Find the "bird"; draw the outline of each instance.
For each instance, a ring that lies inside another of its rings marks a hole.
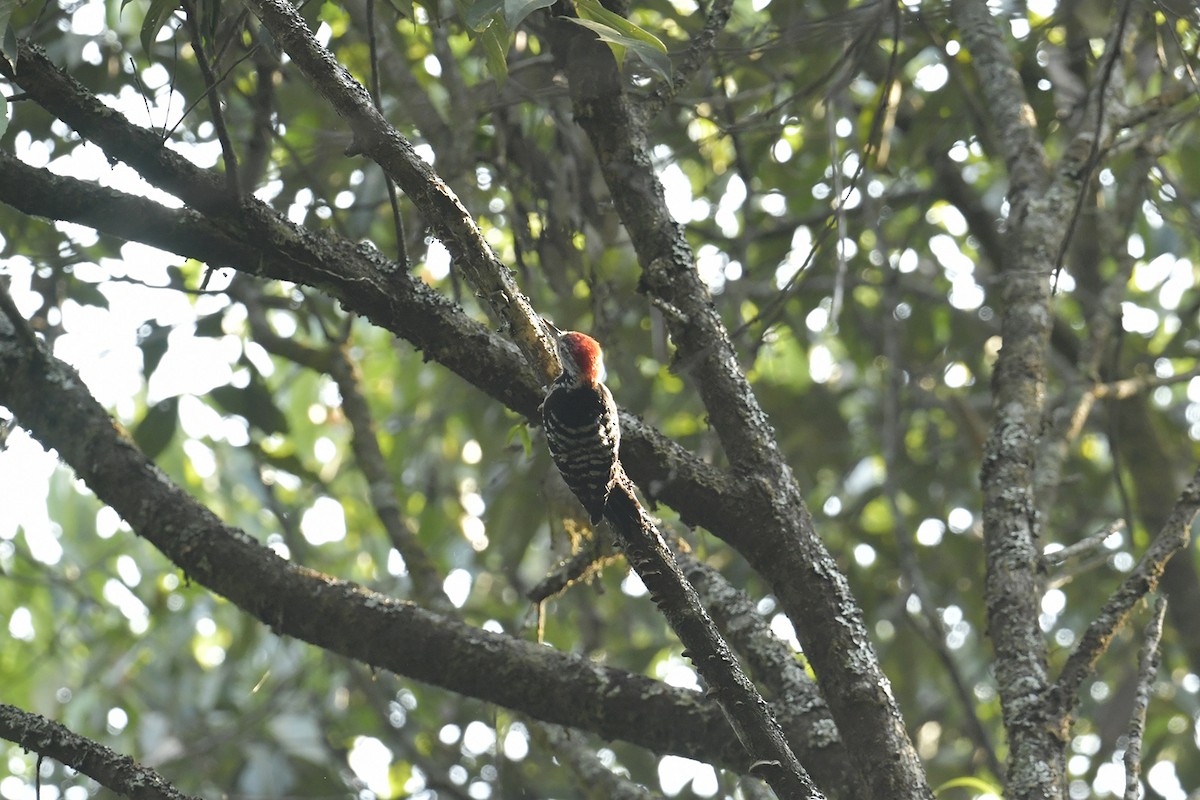
[[[555,341],[562,371],[549,387],[541,408],[547,443],[554,462],[566,483],[585,508],[593,525],[603,520],[610,493],[622,474],[619,458],[620,431],[617,407],[610,391],[604,382],[605,374],[602,348],[594,338],[578,331],[561,331],[547,321],[543,321]]]

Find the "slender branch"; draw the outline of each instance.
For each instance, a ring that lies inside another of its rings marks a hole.
[[[225,178],[230,196],[235,198],[240,197],[241,193],[238,171],[238,160],[226,127],[217,79],[210,65],[201,34],[193,0],[182,0],[192,48],[207,90],[212,120],[222,151],[225,168]]]
[[[1175,554],[1189,546],[1191,525],[1200,511],[1200,467],[1181,494],[1163,526],[1134,568],[1113,593],[1084,633],[1075,649],[1068,658],[1054,687],[1054,711],[1065,725],[1078,703],[1080,686],[1092,673],[1096,663],[1107,650],[1119,628],[1127,621],[1137,603],[1157,587],[1167,563]]]
[[[244,304],[253,338],[269,352],[332,377],[338,387],[343,409],[352,430],[351,444],[357,464],[366,480],[369,499],[392,544],[404,559],[416,599],[442,613],[449,613],[454,609],[443,592],[441,575],[416,536],[416,525],[401,513],[394,480],[388,468],[378,441],[374,419],[360,385],[361,375],[343,345],[334,343],[328,349],[318,349],[279,335],[269,326],[257,289],[239,275],[230,286],[229,294]]]
[[[692,40],[679,62],[670,81],[659,84],[642,105],[641,112],[646,118],[656,115],[682,91],[714,52],[717,38],[727,25],[732,15],[733,0],[713,0],[706,14],[703,28]]]
[[[411,200],[471,284],[483,304],[500,320],[530,363],[546,382],[557,373],[557,364],[544,329],[524,294],[520,291],[508,268],[497,259],[468,211],[445,182],[417,154],[411,143],[384,119],[366,91],[330,53],[318,43],[294,6],[281,0],[248,0],[248,5],[321,96],[349,124],[355,135],[355,148],[372,158]]]
[[[1141,769],[1141,750],[1147,713],[1159,662],[1159,650],[1167,604],[1166,597],[1160,596],[1156,601],[1151,617],[1145,628],[1139,662],[1137,688],[1124,756],[1126,771],[1126,785],[1124,800],[1139,800],[1139,777]]]
[[[1191,370],[1167,376],[1161,376],[1146,374],[1095,385],[1090,392],[1098,399],[1106,399],[1123,400],[1159,387],[1175,385],[1188,382],[1200,376],[1200,366]]]
[[[7,704],[0,703],[0,736],[41,757],[50,757],[75,770],[88,776],[112,791],[135,800],[196,800],[177,789],[156,772],[137,763],[130,757],[116,752],[99,743],[76,734],[58,723]]]
[[[380,82],[380,70],[375,17],[376,0],[365,0],[367,31],[371,70],[370,76],[372,101],[377,111],[383,113]],[[397,261],[407,267],[408,259],[404,226],[399,206],[396,185],[390,176],[385,175],[385,184],[392,212],[393,226],[397,249]]]
[[[416,598],[436,609],[447,613],[452,607],[442,588],[442,580],[436,566],[420,542],[415,523],[402,513],[394,481],[380,447],[372,414],[360,387],[361,374],[343,345],[331,351],[331,375],[339,389],[343,409],[354,433],[351,442],[357,464],[367,482],[370,500],[393,545],[405,560]]]
[[[556,756],[576,777],[581,796],[607,800],[660,800],[663,796],[640,785],[606,767],[597,756],[595,748],[584,741],[579,733],[560,726],[534,723],[529,726],[534,737],[549,746]]]
[[[896,477],[904,468],[899,459],[903,451],[900,396],[902,391],[901,347],[904,335],[893,310],[899,305],[898,272],[892,271],[885,289],[886,307],[889,313],[883,315],[883,352],[889,366],[884,393],[881,433],[884,467],[884,491],[890,508],[902,579],[906,589],[919,599],[922,623],[916,626],[941,663],[951,684],[976,750],[982,754],[992,774],[1003,781],[1004,769],[989,735],[978,714],[973,693],[947,644],[945,624],[938,612],[938,606],[919,562],[911,525],[907,524],[900,500],[900,488]],[[880,231],[877,240],[882,244],[885,240]]]
[[[632,482],[624,475],[612,491],[604,515],[617,534],[628,561],[648,589],[652,598],[682,643],[688,656],[709,688],[709,693],[720,705],[751,760],[749,771],[764,778],[780,797],[802,800],[823,798],[790,748],[771,710],[745,674],[701,603],[694,587],[688,582],[664,539],[635,496]]]
[[[1055,568],[1074,558],[1089,556],[1101,548],[1108,539],[1126,528],[1126,520],[1116,520],[1100,530],[1069,546],[1045,552],[1042,557],[1043,564],[1048,568]]]

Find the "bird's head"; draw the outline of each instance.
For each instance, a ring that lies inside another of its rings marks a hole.
[[[605,378],[605,372],[602,349],[597,341],[588,335],[574,331],[565,331],[556,333],[557,352],[563,368],[563,378],[572,385],[579,385],[587,383],[602,383]]]

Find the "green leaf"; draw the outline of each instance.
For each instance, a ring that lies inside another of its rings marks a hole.
[[[473,3],[468,4],[465,0],[459,0],[458,5],[459,13],[465,26],[472,31],[480,32],[488,28],[504,6],[505,0],[477,0]]]
[[[198,320],[195,326],[194,335],[200,337],[207,337],[214,338],[224,336],[223,324],[224,310],[216,313],[206,316]]]
[[[143,373],[147,381],[160,363],[167,350],[170,328],[157,325],[153,322],[149,322],[150,331],[138,341],[138,345],[143,354]]]
[[[552,6],[556,0],[504,0],[504,18],[509,30],[515,30],[523,20],[536,10]]]
[[[598,0],[576,0],[576,7],[581,17],[601,24],[616,31],[622,37],[634,41],[640,41],[663,54],[667,54],[667,49],[664,43],[652,34],[623,17],[603,7]]]
[[[93,306],[108,309],[109,305],[108,299],[96,284],[83,281],[74,281],[70,290],[70,298],[82,305]]]
[[[18,0],[0,0],[0,33],[3,37],[0,43],[0,53],[7,59],[10,64],[15,65],[17,56],[17,51],[15,30],[11,27],[11,19],[13,12],[17,7]],[[0,96],[0,136],[7,126],[7,99]]]
[[[276,407],[272,393],[259,376],[255,375],[244,389],[228,385],[216,388],[210,392],[210,396],[216,404],[226,411],[243,417],[253,427],[267,434],[288,432],[289,426],[286,416]]]
[[[499,85],[503,85],[508,78],[507,61],[507,48],[509,40],[508,31],[501,21],[497,20],[496,24],[490,26],[478,34],[478,46],[482,49],[490,72]]]
[[[414,20],[414,4],[413,0],[391,0],[390,5],[402,16],[406,19],[410,20]]]
[[[147,458],[153,460],[163,452],[174,436],[178,421],[178,396],[161,401],[148,408],[144,416],[132,433],[132,438]]]
[[[665,44],[652,34],[621,16],[606,9],[596,0],[576,0],[576,7],[581,17],[568,19],[596,33],[599,38],[610,45],[619,64],[624,59],[625,49],[630,50],[644,63],[666,81],[671,78],[671,64]]]
[[[523,421],[513,425],[510,429],[505,444],[511,444],[514,439],[519,439],[523,446],[526,457],[532,457],[533,454],[532,441],[527,423]]]
[[[984,793],[989,793],[999,795],[1003,789],[999,785],[973,776],[966,776],[954,779],[944,783],[935,789],[935,795],[940,795],[944,790],[955,788],[965,788],[975,790]]]
[[[269,452],[257,446],[258,456],[263,462],[297,477],[312,485],[318,485],[322,483],[320,476],[312,471],[294,452],[278,453]]]
[[[169,18],[179,6],[178,0],[152,0],[143,22],[140,34],[140,38],[143,50],[148,56],[150,52],[160,30]]]

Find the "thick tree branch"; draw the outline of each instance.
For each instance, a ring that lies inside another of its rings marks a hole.
[[[666,207],[662,186],[653,169],[644,119],[625,92],[610,51],[578,26],[559,25],[551,39],[551,48],[567,72],[577,119],[591,140],[614,203],[643,267],[641,288],[662,311],[677,351],[676,368],[691,378],[728,457],[742,478],[742,512],[750,515],[728,529],[709,528],[736,546],[769,582],[794,624],[818,677],[843,738],[874,797],[931,798],[922,765],[908,737],[888,681],[869,642],[860,611],[840,570],[817,536],[795,480],[778,447],[773,429],[742,373],[730,337],[694,267],[691,247]]]
[[[696,693],[670,688],[643,676],[602,667],[583,658],[483,630],[283,560],[239,530],[226,525],[150,463],[87,391],[75,370],[41,350],[31,350],[15,333],[24,321],[0,315],[0,400],[32,435],[71,465],[91,489],[190,578],[223,596],[276,631],[372,666],[515,709],[548,722],[585,728],[607,738],[619,738],[660,751],[674,752],[745,769],[744,754],[717,707]]]
[[[140,765],[127,755],[120,754],[99,743],[74,733],[60,724],[4,703],[0,703],[0,737],[15,743],[25,749],[56,760],[90,777],[114,792],[136,800],[194,800],[170,784],[155,771]]]
[[[1008,788],[1014,798],[1046,798],[1063,796],[1065,730],[1055,727],[1048,700],[1049,682],[1046,646],[1038,622],[1041,579],[1037,571],[1040,549],[1040,531],[1034,492],[1034,472],[1046,377],[1045,359],[1051,324],[1049,277],[1060,229],[1042,215],[1065,222],[1059,210],[1045,207],[1048,169],[1031,108],[1024,94],[1022,83],[988,8],[983,0],[957,0],[953,7],[1002,145],[1009,174],[1009,236],[1002,268],[1005,275],[1001,329],[1004,344],[995,366],[992,383],[994,417],[981,471],[985,549],[988,632],[996,654],[996,675],[1010,746]]]
[[[422,350],[427,359],[438,362],[517,413],[535,419],[544,392],[512,344],[465,314],[462,309],[367,246],[356,246],[327,234],[319,236],[291,224],[253,198],[245,198],[241,219],[207,219],[192,209],[168,209],[152,201],[31,167],[0,149],[0,201],[27,214],[76,222],[126,240],[143,242],[218,266],[228,266],[256,276],[299,283],[323,290],[346,307]],[[622,413],[622,463],[648,495],[682,511],[685,520],[717,529],[736,530],[743,519],[732,496],[734,482],[635,416]],[[125,122],[126,130],[113,128],[105,134],[116,139],[135,137],[139,129]],[[173,184],[184,186],[187,176],[171,174]],[[30,61],[30,73],[42,64]],[[185,171],[196,170],[185,161]]]
[[[1048,347],[1053,320],[1050,281],[1061,247],[1070,232],[1073,208],[1092,168],[1098,135],[1105,129],[1103,97],[1098,99],[1096,124],[1073,138],[1053,171],[1049,168],[1022,81],[985,1],[955,0],[953,9],[1002,148],[1009,176],[1006,253],[1001,265],[1004,276],[1001,329],[1003,344],[992,375],[994,418],[981,469],[988,630],[996,653],[996,677],[1011,751],[1006,790],[1014,799],[1059,797],[1065,794],[1068,715],[1056,713],[1048,671],[1046,642],[1039,627],[1041,524],[1036,495],[1037,464],[1043,426]]]

